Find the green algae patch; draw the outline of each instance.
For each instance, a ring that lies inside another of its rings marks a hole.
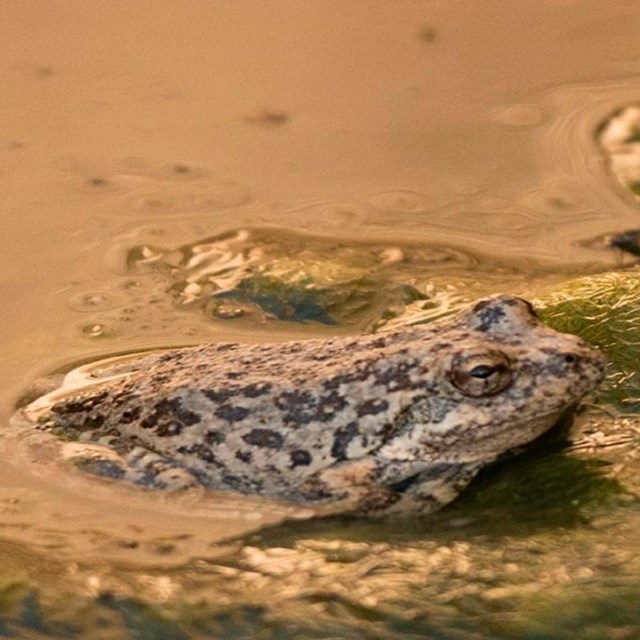
[[[322,273],[308,274],[301,272],[296,273],[258,274],[242,281],[234,291],[221,295],[219,299],[226,302],[234,300],[241,304],[255,305],[268,315],[279,320],[301,322],[313,321],[329,325],[337,324],[342,318],[348,318],[366,311],[375,299],[378,288],[373,280],[367,278],[361,273],[352,274],[349,269],[332,277]],[[220,317],[221,307],[214,304],[211,308],[212,315]],[[336,265],[327,264],[327,274],[335,270]],[[314,271],[322,266],[316,263]]]
[[[634,270],[602,274],[571,281],[542,295],[535,302],[543,321],[556,330],[578,335],[604,352],[608,359],[608,373],[601,390],[601,399],[624,413],[640,413],[640,273]]]
[[[619,482],[609,475],[612,465],[608,461],[595,458],[587,459],[566,455],[558,451],[550,455],[544,449],[550,447],[548,438],[525,454],[499,464],[482,472],[474,483],[453,507],[452,512],[463,512],[468,516],[476,513],[486,518],[487,514],[493,514],[493,518],[502,521],[502,532],[516,534],[523,528],[530,532],[532,526],[536,529],[579,526],[586,523],[594,514],[624,505],[633,499]]]
[[[8,635],[12,622],[34,629],[40,629],[42,626],[42,612],[39,603],[38,592],[25,583],[15,582],[6,585],[0,588],[0,636]]]

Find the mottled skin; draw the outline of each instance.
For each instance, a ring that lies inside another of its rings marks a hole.
[[[192,483],[319,506],[326,512],[386,513],[392,511],[427,511],[454,498],[479,470],[503,452],[530,441],[552,426],[562,411],[598,385],[603,375],[603,357],[575,336],[558,333],[538,322],[529,302],[507,296],[496,296],[481,301],[454,317],[390,334],[258,345],[218,344],[175,350],[144,357],[123,368],[127,374],[57,401],[39,421],[41,427],[71,439],[107,445],[120,455],[83,457],[86,470],[154,486],[184,486]]]

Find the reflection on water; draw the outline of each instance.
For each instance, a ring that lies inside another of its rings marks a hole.
[[[52,562],[40,552],[4,544],[0,553],[7,560],[2,599],[8,629],[33,629],[56,636],[70,627],[94,633],[97,622],[107,637],[239,637],[373,637],[476,637],[518,638],[535,633],[561,639],[584,623],[595,628],[586,637],[599,638],[604,620],[616,637],[635,637],[637,626],[637,530],[635,502],[618,484],[605,478],[602,467],[558,454],[520,459],[490,473],[457,505],[428,520],[372,522],[339,519],[282,525],[236,540],[215,557],[202,551],[184,564],[172,563],[173,539],[158,545],[149,563],[79,559]],[[122,546],[133,553],[138,542],[134,533]],[[607,602],[608,594],[615,593],[615,602]]]
[[[213,340],[275,340],[354,332],[406,320],[433,317],[452,304],[498,290],[534,296],[571,278],[622,266],[621,259],[601,238],[638,225],[637,198],[611,174],[619,162],[602,151],[603,124],[618,110],[638,102],[638,6],[597,0],[410,2],[281,3],[276,0],[219,1],[182,7],[170,2],[89,4],[71,0],[53,7],[29,0],[4,8],[0,150],[4,203],[0,280],[1,395],[6,422],[16,399],[51,370],[114,353]],[[428,521],[368,523],[339,520],[277,524],[289,514],[284,506],[195,492],[164,496],[67,475],[46,446],[28,449],[29,435],[7,431],[0,444],[0,634],[20,637],[163,638],[554,638],[638,638],[637,491],[637,423],[632,415],[616,420],[594,411],[576,426],[573,449],[562,453],[549,444],[486,475],[462,501]],[[619,348],[615,383],[635,380],[635,371]],[[613,324],[616,335],[627,335],[636,306],[627,294],[628,314]],[[621,277],[630,293],[635,272],[631,267]]]

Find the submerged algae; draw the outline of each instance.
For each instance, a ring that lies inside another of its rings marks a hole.
[[[542,294],[537,302],[541,308],[540,313],[542,320],[557,330],[576,334],[603,351],[608,359],[608,375],[602,387],[601,398],[621,412],[634,414],[640,412],[640,315],[640,270],[631,270],[607,273],[575,280]]]

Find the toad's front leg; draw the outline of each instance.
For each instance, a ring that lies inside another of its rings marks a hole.
[[[400,497],[386,509],[385,513],[403,513],[407,515],[414,513],[426,514],[433,512],[451,502],[464,490],[482,468],[486,466],[486,462],[478,463],[431,463],[416,474],[390,486],[400,493]]]
[[[372,517],[378,517],[393,514],[413,515],[430,513],[455,499],[484,465],[483,463],[417,463],[389,464],[372,457],[340,463],[314,475],[303,484],[302,491],[307,502],[316,502],[318,515],[329,515],[350,513]],[[390,481],[388,465],[395,466],[393,476],[403,469],[400,480]]]
[[[401,494],[392,488],[383,485],[377,480],[380,474],[379,463],[372,456],[338,463],[319,472],[308,478],[301,487],[296,497],[309,504],[319,516],[325,516],[351,513],[370,516],[383,515],[385,511],[401,498]]]

